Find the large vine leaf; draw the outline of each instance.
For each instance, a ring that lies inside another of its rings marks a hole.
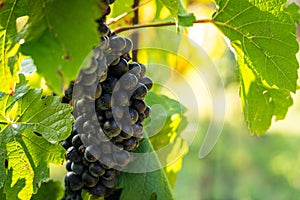
[[[28,7],[29,22],[23,31],[25,43],[21,47],[21,52],[32,57],[39,73],[44,76],[48,84],[55,92],[60,93],[62,92],[63,84],[68,84],[70,80],[75,79],[81,64],[92,48],[100,42],[100,38],[97,29],[97,23],[94,21],[101,16],[101,11],[98,5],[99,1],[95,0],[79,1],[81,0],[66,0],[62,1],[58,0],[38,0],[34,1],[30,1]]]
[[[298,63],[295,56],[298,50],[298,46],[295,33],[296,30],[294,22],[290,15],[284,9],[286,1],[284,0],[257,1],[251,0],[217,0],[219,8],[214,17],[215,23],[231,41],[232,45],[237,53],[241,85],[241,96],[245,118],[249,124],[250,131],[259,135],[264,134],[271,124],[274,115],[277,119],[283,119],[292,103],[290,92],[295,92],[297,84],[297,75]]]
[[[156,151],[165,147],[167,150],[157,156],[161,164],[168,164],[164,169],[171,187],[174,188],[175,182],[176,182],[177,174],[180,170],[182,166],[182,159],[184,155],[188,152],[188,146],[187,142],[180,137],[180,133],[186,128],[187,124],[187,120],[185,116],[186,109],[183,105],[176,101],[164,95],[160,95],[150,91],[146,98],[146,103],[152,107],[151,122],[147,121],[146,124],[149,123],[149,124],[145,126],[145,131],[148,135],[152,135],[154,131],[156,134],[149,138],[153,147]],[[160,105],[157,109],[155,105]]]
[[[118,183],[116,187],[120,189],[123,187],[120,199],[123,200],[131,200],[134,196],[134,199],[144,200],[157,199],[166,199],[170,200],[173,199],[171,189],[166,176],[163,170],[154,171],[142,173],[122,173],[119,179]],[[141,143],[139,148],[137,149],[136,153],[140,153],[151,152],[153,151],[153,147],[148,139],[144,139]],[[147,161],[152,163],[151,164],[159,162],[158,159],[153,159]]]
[[[36,193],[39,186],[42,181],[47,181],[49,177],[49,163],[62,164],[64,160],[64,150],[58,142],[66,138],[70,133],[73,120],[71,113],[72,108],[68,105],[60,103],[60,98],[56,96],[48,96],[42,97],[42,91],[39,89],[30,89],[26,84],[24,76],[20,76],[20,84],[17,85],[15,94],[11,95],[0,93],[0,176],[0,187],[4,186],[4,191],[7,199],[30,199],[32,194]]]
[[[17,54],[19,46],[15,41],[16,40],[17,32],[16,19],[21,16],[26,15],[27,0],[9,0],[5,1],[1,1],[0,16],[0,47],[1,51],[0,62],[0,75],[1,91],[7,93],[11,93],[14,91],[15,85],[14,85],[18,78],[16,74],[19,71],[18,58]]]

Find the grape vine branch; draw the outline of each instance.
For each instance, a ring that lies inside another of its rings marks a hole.
[[[114,30],[115,33],[119,33],[130,30],[138,29],[142,28],[157,27],[172,26],[176,25],[176,22],[158,22],[158,23],[140,24],[129,26],[127,26],[119,27]],[[201,19],[193,21],[193,24],[208,23],[214,23],[214,20],[212,19]]]

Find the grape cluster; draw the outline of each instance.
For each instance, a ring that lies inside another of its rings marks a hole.
[[[130,163],[133,159],[130,153],[138,148],[139,144],[143,137],[143,122],[150,114],[151,109],[144,101],[145,96],[152,87],[152,81],[149,77],[145,76],[146,68],[143,64],[136,62],[129,62],[130,58],[129,53],[132,48],[132,43],[129,39],[118,36],[110,31],[104,22],[106,15],[110,12],[109,5],[112,1],[103,1],[105,13],[99,20],[99,30],[102,41],[99,46],[93,49],[93,54],[88,67],[81,70],[76,80],[72,82],[69,87],[65,92],[64,102],[68,102],[72,104],[74,108],[73,113],[75,120],[70,137],[63,141],[62,146],[67,150],[66,155],[66,168],[68,172],[65,178],[65,195],[64,200],[81,199],[81,190],[85,189],[91,194],[99,197],[108,196],[114,192],[114,187],[123,168]]]

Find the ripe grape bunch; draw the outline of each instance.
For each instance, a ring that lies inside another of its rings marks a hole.
[[[143,64],[136,62],[129,62],[131,58],[129,54],[132,48],[132,43],[129,39],[118,36],[109,29],[105,22],[106,15],[110,12],[109,4],[114,1],[102,1],[101,6],[104,14],[98,21],[99,25],[98,29],[100,33],[102,42],[98,46],[93,49],[93,54],[88,67],[81,70],[76,80],[71,83],[69,88],[65,92],[64,102],[70,102],[74,108],[73,113],[75,120],[72,130],[71,136],[61,143],[66,150],[66,168],[68,172],[65,178],[65,193],[64,200],[81,199],[81,192],[83,188],[96,197],[107,197],[114,192],[114,187],[123,168],[129,164],[133,159],[130,153],[138,148],[139,144],[143,137],[143,122],[150,114],[151,109],[144,101],[146,94],[152,87],[152,81],[149,77],[145,76],[146,68]]]

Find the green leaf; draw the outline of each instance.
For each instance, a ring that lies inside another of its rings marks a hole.
[[[289,13],[292,18],[293,18],[296,23],[299,23],[300,22],[300,18],[299,7],[296,3],[293,3],[289,5],[288,6],[286,9],[285,7],[285,11]]]
[[[231,43],[237,55],[241,85],[241,89],[240,94],[246,121],[248,122],[251,133],[255,133],[261,135],[265,133],[270,126],[274,116],[278,119],[283,119],[292,103],[290,92],[295,92],[296,87],[298,63],[295,55],[298,50],[298,45],[295,34],[296,28],[293,20],[284,9],[285,4],[284,0],[259,1],[235,0],[219,0],[217,2],[220,8],[214,17],[215,23],[231,41]]]
[[[27,0],[8,0],[2,2],[3,6],[0,13],[0,48],[1,52],[0,61],[0,80],[1,86],[0,91],[7,93],[11,93],[14,89],[14,85],[16,81],[17,83],[18,78],[16,73],[20,70],[17,60],[17,57],[19,45],[16,42],[17,30],[16,23],[16,19],[21,16],[26,15]]]
[[[164,6],[165,5],[167,7],[173,17],[177,18],[178,16],[178,14],[182,14],[186,13],[186,10],[182,1],[183,0],[160,0]]]
[[[120,177],[116,188],[123,188],[120,199],[123,200],[131,200],[132,198],[142,200],[148,200],[153,198],[156,199],[166,199],[168,200],[173,199],[170,186],[168,182],[167,178],[163,170],[154,171],[142,173],[127,173],[123,172]],[[144,139],[141,143],[139,148],[137,149],[136,153],[152,152],[153,148],[148,139]],[[159,164],[157,159],[147,159],[147,162],[152,164],[155,163]]]
[[[25,30],[23,31],[25,42],[21,47],[22,53],[32,57],[39,73],[44,76],[49,86],[57,93],[61,94],[62,90],[63,84],[68,84],[70,80],[75,79],[81,64],[92,48],[100,42],[100,38],[97,29],[97,23],[94,21],[102,15],[98,5],[98,1],[94,0],[81,1],[79,0],[67,0],[63,1],[57,0],[38,0],[36,1],[30,1],[28,7],[29,20]]]
[[[277,120],[284,119],[289,107],[294,103],[288,90],[272,88],[265,83],[258,79],[257,79],[252,70],[248,68],[246,63],[243,62],[243,53],[241,49],[239,49],[238,44],[233,44],[236,51],[238,57],[239,71],[241,83],[241,88],[240,95],[242,100],[242,104],[245,118],[249,125],[249,129],[250,129],[252,133],[256,133],[259,135],[263,135],[267,130],[270,126],[272,121],[273,116],[275,116]]]
[[[11,96],[3,93],[0,94],[0,160],[0,189],[5,183],[4,191],[8,199],[30,199],[32,194],[36,193],[38,187],[42,181],[46,181],[49,177],[49,163],[62,164],[64,160],[64,155],[65,151],[58,142],[66,138],[70,133],[73,120],[71,113],[72,108],[68,105],[60,103],[60,98],[56,96],[48,96],[42,97],[42,91],[39,89],[29,89],[25,84],[24,76],[20,76],[21,83],[17,85],[15,94]]]
[[[156,134],[149,138],[155,151],[165,147],[165,152],[158,154],[158,158],[160,162],[164,165],[169,164],[164,169],[170,184],[173,189],[177,176],[177,174],[180,170],[182,166],[182,159],[184,155],[188,152],[188,146],[187,142],[180,137],[180,133],[186,128],[187,124],[187,120],[185,116],[186,109],[183,105],[176,101],[164,95],[160,95],[150,91],[146,98],[146,103],[152,107],[151,122],[147,121],[148,125],[144,127],[147,134],[148,135]]]
[[[239,41],[241,44],[242,51],[244,52],[244,59],[247,59],[247,67],[251,68],[254,73],[258,78],[266,81],[269,85],[295,92],[296,86],[298,63],[295,56],[298,51],[298,44],[296,40],[295,31],[296,31],[294,22],[290,16],[284,10],[285,0],[256,1],[240,0],[218,0],[217,3],[220,7],[214,18],[215,23],[232,42]]]
[[[184,14],[178,14],[178,25],[186,27],[191,26],[193,26],[193,22],[197,19],[196,18],[193,13],[188,13]]]
[[[31,200],[61,200],[64,195],[64,190],[61,184],[61,182],[57,181],[50,180],[50,181],[43,183],[42,184],[38,191],[38,193],[32,196]]]

